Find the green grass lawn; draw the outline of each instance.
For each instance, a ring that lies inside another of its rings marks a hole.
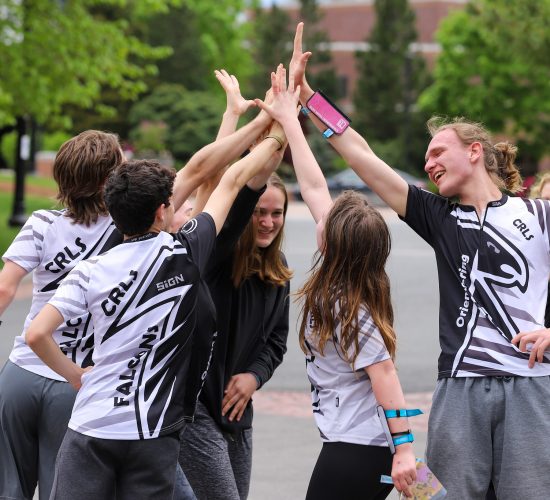
[[[20,228],[13,228],[8,225],[8,221],[12,213],[13,205],[13,191],[7,192],[0,191],[0,256],[2,255],[18,233]],[[25,211],[29,216],[34,210],[43,209],[49,209],[57,207],[55,199],[52,197],[25,195]],[[31,176],[27,176],[25,181],[27,186],[32,186],[47,187],[56,190],[56,183],[51,179],[42,178]],[[14,180],[12,175],[1,173],[0,180],[4,182]],[[0,267],[4,265],[0,262]]]
[[[25,176],[25,185],[51,188],[53,190],[57,190],[57,186],[53,178],[35,176],[30,174]],[[13,171],[7,171],[3,170],[5,171],[0,171],[0,182],[14,182],[14,175]]]

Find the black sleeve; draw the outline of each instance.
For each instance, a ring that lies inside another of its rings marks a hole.
[[[282,363],[283,357],[287,350],[287,340],[289,328],[289,303],[290,285],[288,281],[281,294],[281,298],[284,302],[280,315],[272,330],[269,334],[265,344],[255,361],[250,364],[246,371],[254,374],[257,378],[259,382],[259,388],[265,384],[272,376],[276,368]]]
[[[249,188],[245,185],[238,194],[230,210],[223,226],[216,239],[215,247],[209,263],[209,270],[211,270],[223,262],[230,256],[232,251],[254,212],[257,202],[266,189],[266,185],[259,191],[255,191]]]
[[[208,262],[214,246],[216,238],[216,227],[213,219],[208,213],[202,212],[190,220],[175,234],[176,238],[185,243],[188,247],[193,260],[202,274]]]
[[[449,203],[447,199],[443,197],[424,190],[412,185],[409,185],[405,217],[399,217],[405,222],[420,236],[429,244],[433,246],[435,235],[443,226],[443,222],[448,211]]]

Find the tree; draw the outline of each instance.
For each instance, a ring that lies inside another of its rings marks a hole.
[[[158,74],[154,76],[153,86],[162,83],[177,83],[193,90],[204,90],[211,87],[212,73],[209,63],[206,48],[201,41],[201,35],[199,31],[197,14],[185,5],[171,8],[167,13],[160,13],[147,20],[144,37],[152,46],[170,46],[173,54],[157,62]]]
[[[523,166],[531,160],[527,173],[532,173],[539,158],[550,152],[548,137],[550,126],[550,31],[547,26],[550,15],[550,0],[526,0],[511,2],[504,0],[480,0],[451,15],[441,24],[437,38],[442,47],[434,72],[435,81],[422,95],[420,103],[426,111],[453,116],[462,116],[481,121],[493,131],[513,136],[519,145],[523,160]]]
[[[156,70],[152,61],[167,54],[167,48],[154,48],[129,35],[129,22],[123,18],[112,20],[96,15],[97,8],[113,3],[108,0],[86,0],[75,2],[44,0],[25,1],[15,0],[5,0],[0,28],[0,124],[13,124],[18,116],[33,116],[39,124],[60,117],[67,117],[62,108],[68,104],[84,107],[90,107],[95,104],[103,86],[114,88],[124,97],[134,97],[145,89],[143,78]],[[166,7],[164,0],[136,0],[132,2],[136,16],[147,8],[152,11],[161,10]],[[125,0],[120,0],[119,4],[125,4]]]
[[[224,101],[220,93],[213,96],[211,92],[203,91],[190,91],[178,84],[165,84],[157,86],[152,93],[132,106],[128,119],[133,126],[131,136],[137,138],[143,138],[144,124],[149,124],[149,132],[162,132],[161,141],[179,162],[184,163],[198,150],[215,139],[224,107]]]
[[[204,51],[206,62],[212,76],[214,69],[224,68],[229,72],[238,76],[243,82],[247,80],[253,72],[252,60],[248,50],[244,50],[244,42],[249,39],[250,25],[244,22],[243,14],[250,1],[244,0],[184,0],[184,4],[196,15],[197,28]],[[209,78],[210,89],[216,89],[219,85],[215,78]]]
[[[414,24],[415,16],[407,0],[375,0],[376,21],[369,39],[369,50],[356,54],[359,72],[354,101],[355,108],[354,125],[360,133],[364,134],[372,141],[382,143],[391,143],[391,147],[382,149],[393,150],[393,158],[386,158],[387,162],[398,159],[397,163],[405,170],[416,171],[422,163],[425,145],[425,115],[416,109],[415,104],[419,94],[427,84],[427,75],[424,58],[412,52],[411,45],[418,39]]]
[[[251,42],[254,65],[255,70],[250,81],[250,96],[263,98],[266,91],[271,86],[270,74],[280,62],[287,65],[291,55],[291,48],[288,43],[291,38],[291,34],[289,29],[290,21],[288,14],[274,3],[269,9],[255,8],[254,12]]]
[[[336,73],[332,65],[332,59],[329,44],[330,40],[325,32],[319,28],[319,24],[322,19],[323,15],[319,8],[316,0],[300,0],[300,20],[304,21],[307,28],[304,32],[304,37],[303,42],[304,50],[309,50],[314,53],[308,65],[308,80],[313,89],[322,89],[326,94],[337,98],[341,97],[341,92],[338,86],[338,81]]]
[[[224,67],[240,76],[249,74],[251,66],[248,52],[242,48],[247,29],[237,14],[243,7],[243,0],[202,0],[198,2],[190,0],[171,0],[165,10],[139,18],[135,18],[133,3],[113,6],[102,6],[102,16],[111,19],[131,19],[129,30],[132,35],[154,47],[170,47],[171,54],[155,62],[159,72],[147,76],[144,80],[150,93],[159,85],[167,83],[175,83],[183,85],[188,90],[217,90],[218,84],[213,75],[213,69]],[[101,91],[100,102],[116,111],[106,115],[103,109],[92,109],[80,110],[73,106],[67,110],[73,120],[75,130],[94,128],[111,130],[126,138],[131,127],[127,119],[132,102],[124,98],[115,90],[104,86]]]

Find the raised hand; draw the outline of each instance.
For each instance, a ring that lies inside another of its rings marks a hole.
[[[289,72],[293,77],[295,85],[303,88],[306,84],[305,73],[307,63],[312,53],[308,51],[304,53],[302,49],[302,40],[304,23],[300,22],[297,26],[294,41],[294,45],[292,57],[289,66]]]
[[[215,76],[226,93],[226,112],[231,113],[237,116],[244,114],[250,107],[257,106],[253,100],[245,100],[241,94],[239,83],[237,79],[234,75],[230,75],[224,68],[220,70],[215,70]]]
[[[273,97],[273,103],[264,102],[259,99],[255,99],[256,104],[284,127],[289,120],[296,120],[298,101],[299,103],[300,86],[295,87],[293,76],[290,73],[288,85],[286,79],[286,71],[281,63],[277,68],[276,73],[271,72],[271,78]]]

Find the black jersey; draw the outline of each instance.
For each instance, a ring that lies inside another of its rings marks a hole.
[[[542,200],[530,200],[503,195],[502,199],[489,203],[480,219],[473,207],[450,202],[446,199],[410,185],[404,221],[434,248],[437,263],[440,294],[439,328],[441,351],[439,362],[439,377],[493,376],[542,376],[550,374],[550,356],[533,368],[528,368],[528,354],[522,353],[509,341],[519,332],[528,332],[543,328],[548,278],[550,271],[550,203]]]

